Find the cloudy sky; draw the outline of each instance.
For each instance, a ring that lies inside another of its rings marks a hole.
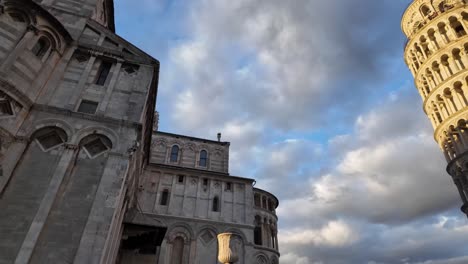
[[[458,209],[461,204],[455,187],[445,172],[445,161],[432,137],[432,129],[422,110],[421,99],[413,85],[412,77],[403,62],[404,37],[400,30],[400,18],[410,0],[138,0],[117,0],[116,5],[117,32],[162,62],[157,108],[161,113],[160,130],[214,139],[217,132],[222,132],[224,140],[231,142],[231,174],[257,178],[257,186],[271,191],[279,197],[281,264],[385,263],[452,264],[468,263],[468,221]]]

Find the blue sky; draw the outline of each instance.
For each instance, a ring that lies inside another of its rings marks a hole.
[[[211,0],[143,0],[139,1],[119,0],[115,4],[117,33],[161,61],[161,68],[157,108],[160,113],[160,130],[214,139],[217,132],[222,132],[224,141],[231,141],[230,172],[234,175],[257,178],[257,186],[277,194],[279,201],[281,264],[354,263],[412,263],[417,264],[468,263],[468,255],[464,247],[468,241],[468,222],[458,209],[461,204],[455,187],[446,173],[443,157],[432,137],[432,129],[422,110],[421,99],[414,88],[412,76],[403,61],[404,37],[400,30],[400,18],[410,0],[326,0],[239,0],[233,1]]]

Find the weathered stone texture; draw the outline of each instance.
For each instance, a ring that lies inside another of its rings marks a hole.
[[[113,4],[111,0],[5,0],[0,19],[0,209],[0,264],[19,263],[153,263],[157,260],[165,264],[177,259],[185,263],[216,263],[216,235],[221,232],[235,232],[241,239],[240,263],[250,263],[258,254],[273,261],[279,257],[277,246],[265,242],[254,246],[254,227],[262,224],[264,240],[275,234],[277,219],[273,207],[277,207],[277,199],[272,195],[252,187],[254,180],[229,175],[229,143],[153,131],[155,104],[158,80],[159,62],[113,33]],[[269,209],[254,204],[254,196],[257,192],[273,201]],[[172,150],[175,145],[178,150],[174,161]]]

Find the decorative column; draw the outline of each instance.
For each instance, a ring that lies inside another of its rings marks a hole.
[[[218,253],[218,259],[221,263],[226,264],[232,264],[236,263],[239,259],[238,253],[239,249],[238,247],[240,246],[238,242],[240,238],[239,235],[231,233],[223,233],[221,234],[217,235],[219,248]]]

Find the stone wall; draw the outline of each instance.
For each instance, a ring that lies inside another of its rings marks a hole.
[[[158,62],[113,33],[110,29],[88,19],[94,9],[92,1],[37,1],[40,5],[28,0],[7,1],[0,10],[0,120],[0,210],[6,214],[0,220],[0,263],[114,263],[118,252],[124,215],[128,208],[134,205],[141,170],[144,165],[144,144],[150,140],[143,136],[152,128],[159,67]],[[102,71],[104,62],[108,67],[108,71]]]
[[[158,164],[165,164],[175,166],[179,166],[187,168],[194,168],[202,170],[213,171],[217,172],[228,173],[229,167],[229,142],[221,142],[168,133],[158,131],[153,133],[151,155],[151,163]],[[201,151],[206,151],[207,157],[206,166],[201,166],[200,161],[200,157]],[[172,149],[175,145],[178,148],[177,159],[171,159]]]

